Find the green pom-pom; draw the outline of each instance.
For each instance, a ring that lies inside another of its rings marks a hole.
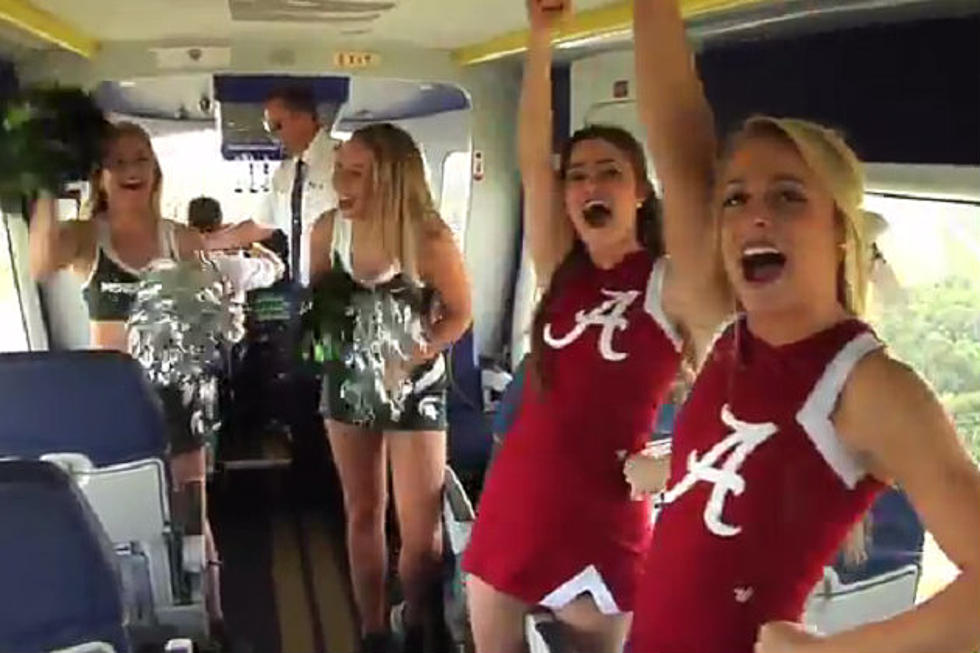
[[[103,140],[110,126],[103,113],[89,94],[78,88],[27,89],[0,107],[0,195],[31,195],[41,190],[56,191],[67,182],[86,179],[99,160]]]
[[[331,270],[320,278],[313,289],[311,310],[304,315],[304,327],[319,350],[318,362],[327,363],[340,360],[343,354],[343,343],[349,342],[353,334],[353,319],[349,309],[352,294],[359,288],[352,278],[344,272],[341,261],[336,257]]]

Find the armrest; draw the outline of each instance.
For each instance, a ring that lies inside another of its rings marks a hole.
[[[469,499],[461,483],[453,470],[447,466],[445,472],[445,480],[444,491],[453,515],[454,519],[461,522],[471,522],[475,521],[475,512]]]

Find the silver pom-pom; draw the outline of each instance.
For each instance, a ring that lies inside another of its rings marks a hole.
[[[197,437],[208,441],[212,440],[220,424],[217,414],[217,384],[214,376],[222,361],[222,346],[237,343],[244,335],[244,308],[230,284],[206,257],[187,261],[158,260],[150,264],[142,276],[127,325],[129,353],[141,364],[154,386],[180,388],[184,406],[191,410],[191,430]]]
[[[130,354],[140,362],[153,382],[162,385],[174,385],[199,376],[213,365],[220,362],[220,345],[239,342],[244,334],[244,311],[233,290],[214,265],[205,259],[186,261],[161,260],[152,263],[142,276],[127,327]]]
[[[417,349],[425,346],[423,320],[407,296],[407,292],[380,290],[369,292],[358,292],[353,294],[347,313],[353,317],[353,337],[343,359],[347,373],[340,389],[341,398],[350,406],[354,421],[360,424],[369,424],[377,418],[379,409],[387,410],[392,420],[397,422],[413,389],[408,364]]]

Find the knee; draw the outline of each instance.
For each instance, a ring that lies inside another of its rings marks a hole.
[[[381,498],[373,496],[366,497],[352,497],[344,501],[348,528],[352,535],[361,536],[375,535],[382,532],[384,523],[384,503]]]
[[[403,534],[402,541],[401,557],[403,564],[418,568],[425,568],[438,564],[443,553],[441,529],[437,523],[435,528],[421,533]]]

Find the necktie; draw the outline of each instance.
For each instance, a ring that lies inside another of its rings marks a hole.
[[[290,273],[293,283],[299,283],[301,278],[300,269],[302,222],[302,203],[303,185],[305,174],[305,163],[300,159],[296,164],[291,196],[291,213],[290,256]]]

